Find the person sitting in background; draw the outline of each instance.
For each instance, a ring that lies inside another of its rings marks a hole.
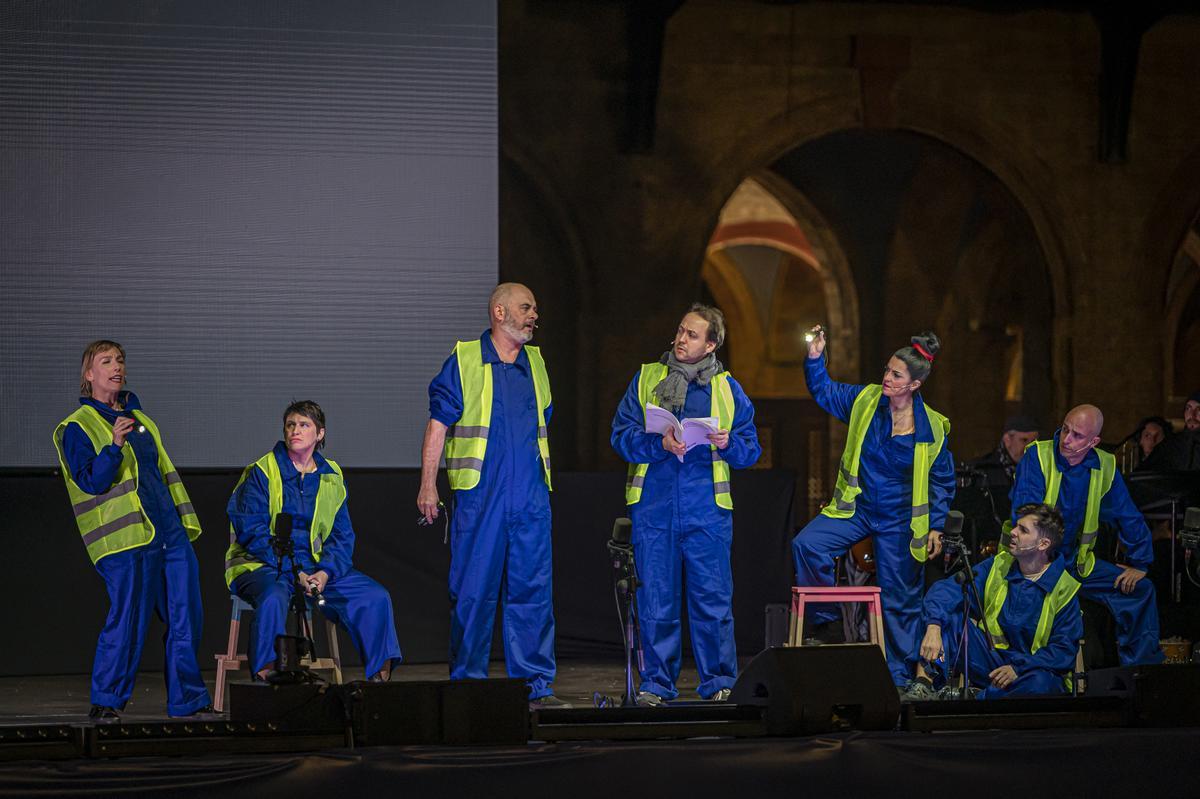
[[[993,451],[968,462],[968,466],[978,470],[986,476],[986,485],[991,495],[995,513],[1000,520],[1006,519],[1011,513],[1009,495],[1014,483],[1017,466],[1023,455],[1026,447],[1038,438],[1039,425],[1030,415],[1018,414],[1009,417],[1005,422],[1000,442]]]
[[[262,679],[276,666],[275,637],[285,633],[294,584],[289,562],[276,555],[271,545],[280,512],[292,515],[292,540],[295,561],[300,570],[297,579],[308,595],[321,594],[326,599],[321,613],[348,630],[371,681],[387,681],[401,658],[390,595],[382,585],[352,567],[355,536],[348,510],[346,490],[341,467],[316,451],[325,445],[325,414],[314,401],[293,402],[283,414],[284,440],[254,463],[246,467],[226,509],[231,525],[231,543],[226,555],[225,576],[229,589],[255,608],[255,634],[250,654],[251,670]]]
[[[1161,416],[1149,416],[1140,421],[1131,438],[1137,445],[1138,449],[1137,468],[1143,468],[1155,449],[1173,436],[1174,428],[1170,422]]]
[[[981,691],[977,697],[987,699],[1019,695],[1055,694],[1065,692],[1065,676],[1071,671],[1084,626],[1077,594],[1081,585],[1070,573],[1058,550],[1065,534],[1062,514],[1046,504],[1025,504],[1016,511],[1017,522],[1008,535],[1007,550],[977,564],[973,592],[969,594],[970,613],[983,623],[966,624],[969,670],[968,685]],[[926,595],[923,606],[924,636],[920,645],[916,676],[903,696],[908,701],[935,699],[934,685],[945,680],[946,664],[955,665],[961,656],[959,632],[963,629],[964,598],[960,581],[953,577],[938,581]]]
[[[1175,434],[1154,449],[1151,455],[1144,463],[1144,468],[1165,471],[1200,470],[1200,391],[1196,391],[1187,398],[1183,409],[1184,429]]]

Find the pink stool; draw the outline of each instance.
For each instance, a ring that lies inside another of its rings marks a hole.
[[[870,637],[871,643],[877,644],[886,657],[880,588],[876,586],[844,586],[822,587],[794,586],[792,590],[791,619],[788,646],[802,646],[805,606],[809,603],[832,603],[863,602],[868,603]]]

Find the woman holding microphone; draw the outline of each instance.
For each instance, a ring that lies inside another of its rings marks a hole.
[[[126,376],[125,352],[119,343],[102,339],[88,345],[81,359],[79,408],[56,427],[53,439],[79,531],[89,555],[109,594],[110,608],[98,641],[92,674],[90,719],[115,722],[131,695],[151,614],[156,611],[167,625],[164,662],[168,714],[177,717],[211,711],[210,698],[199,669],[198,652],[203,622],[197,562],[191,543],[201,534],[199,522],[179,475],[166,452],[158,428],[141,407],[137,395],[123,389]]]

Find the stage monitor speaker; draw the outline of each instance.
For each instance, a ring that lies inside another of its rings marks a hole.
[[[1120,696],[1132,698],[1133,721],[1137,726],[1158,727],[1183,726],[1200,726],[1200,664],[1160,664],[1099,669],[1086,672],[1087,696]]]
[[[356,683],[353,694],[354,725],[358,741],[364,745],[441,744],[450,745],[522,744],[529,740],[529,722],[528,687],[521,679],[487,679],[450,681],[402,681],[387,683]]]
[[[773,647],[760,652],[743,670],[731,692],[730,701],[740,705],[758,705],[766,708],[765,718],[768,734],[786,736],[854,729],[863,730],[891,730],[896,726],[900,710],[899,697],[880,648],[874,644],[845,644],[799,647]]]

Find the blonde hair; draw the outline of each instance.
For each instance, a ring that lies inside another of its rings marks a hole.
[[[92,397],[92,387],[90,381],[86,377],[86,373],[92,366],[94,358],[100,353],[111,350],[118,352],[123,359],[125,355],[125,351],[119,343],[109,340],[95,340],[85,348],[81,359],[80,382],[80,396]]]

